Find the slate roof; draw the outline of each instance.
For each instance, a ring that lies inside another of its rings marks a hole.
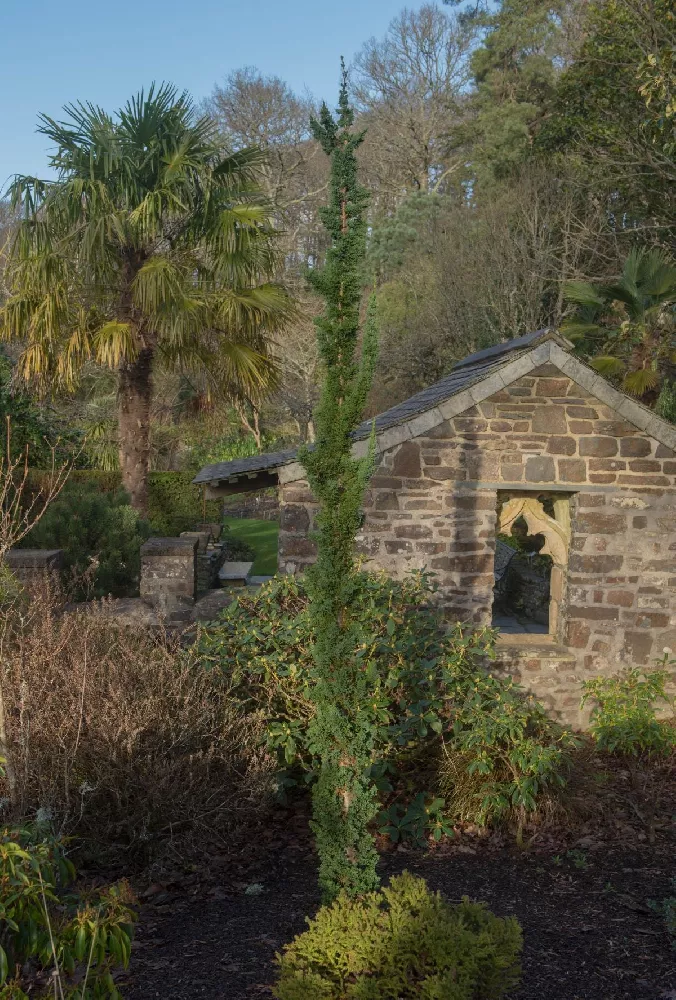
[[[379,432],[402,423],[421,413],[425,412],[502,367],[507,359],[511,361],[532,348],[540,340],[551,334],[549,330],[539,330],[529,334],[475,353],[456,363],[449,374],[431,386],[389,409],[375,418],[376,431]],[[200,483],[222,481],[236,476],[274,470],[295,460],[297,452],[293,450],[260,455],[207,466],[198,473],[193,482]],[[373,422],[372,418],[364,421],[356,430],[354,436],[357,440],[366,438],[370,435]]]
[[[376,432],[381,431],[404,422],[446,400],[475,382],[488,376],[503,365],[508,355],[510,362],[530,348],[549,331],[541,330],[470,355],[455,365],[449,374],[434,384],[386,411],[375,418]],[[355,439],[362,439],[370,436],[373,418],[363,422],[355,431]]]
[[[262,454],[242,459],[238,459],[206,466],[200,470],[192,482],[197,483],[212,482],[250,473],[257,473],[273,469],[295,460],[298,450],[293,450]]]

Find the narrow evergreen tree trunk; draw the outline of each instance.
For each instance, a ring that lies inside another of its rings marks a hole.
[[[118,401],[119,455],[123,486],[130,495],[132,505],[141,512],[147,512],[147,483],[149,470],[150,448],[149,440],[150,430],[150,410],[152,390],[152,364],[153,352],[150,347],[141,351],[134,362],[122,362],[119,373]]]
[[[332,239],[323,271],[313,273],[310,281],[326,302],[324,314],[317,319],[318,341],[325,377],[315,421],[316,447],[300,451],[311,488],[319,504],[316,536],[319,556],[307,576],[311,618],[315,636],[313,651],[314,681],[311,693],[316,709],[309,736],[321,763],[313,792],[313,826],[320,859],[320,885],[325,902],[344,891],[356,896],[377,887],[377,853],[368,826],[378,809],[375,789],[369,775],[373,749],[372,733],[362,710],[368,697],[368,682],[358,655],[362,631],[352,611],[357,598],[358,580],[354,564],[354,537],[359,528],[363,496],[372,465],[372,456],[357,461],[351,457],[352,432],[360,421],[373,374],[376,352],[375,317],[371,306],[362,342],[362,362],[356,359],[366,243],[366,191],[358,184],[356,151],[364,135],[352,133],[353,114],[348,102],[345,71],[336,122],[324,104],[319,122],[311,121],[313,133],[331,159],[330,197],[321,217]]]

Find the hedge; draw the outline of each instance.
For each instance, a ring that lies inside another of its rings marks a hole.
[[[150,472],[148,482],[148,518],[153,536],[177,536],[183,531],[193,529],[198,522],[220,522],[222,518],[222,500],[203,501],[203,492],[201,487],[192,483],[193,472]],[[81,484],[94,485],[98,491],[113,493],[121,487],[121,475],[119,471],[86,470],[73,470],[70,474],[65,489],[68,490]],[[47,479],[49,474],[40,470],[31,470],[27,488],[28,494],[36,492]]]

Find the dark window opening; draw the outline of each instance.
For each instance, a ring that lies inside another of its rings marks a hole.
[[[513,520],[509,534],[498,530],[495,559],[495,582],[493,594],[492,625],[500,630],[501,634],[550,634],[550,621],[551,581],[553,562],[551,555],[540,553],[546,542],[544,533],[530,534],[527,522],[522,515]],[[542,505],[546,513],[553,516],[543,498]]]

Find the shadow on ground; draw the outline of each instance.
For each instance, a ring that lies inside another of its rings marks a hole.
[[[406,868],[426,878],[433,889],[440,889],[450,901],[464,896],[486,901],[498,915],[517,915],[525,934],[522,986],[512,997],[518,1000],[668,1000],[676,999],[676,952],[672,951],[660,918],[646,904],[648,899],[666,895],[673,870],[673,847],[642,848],[625,852],[608,849],[573,852],[572,858],[514,854],[506,850],[489,853],[466,846],[427,856],[417,853],[388,855],[383,864],[384,876]],[[304,928],[304,917],[318,906],[315,864],[304,849],[285,849],[273,861],[249,871],[246,882],[229,882],[227,875],[207,886],[196,878],[193,886],[182,884],[155,889],[143,911],[127,987],[123,990],[126,1000],[148,1000],[152,998],[234,1000],[270,997],[274,951]]]

